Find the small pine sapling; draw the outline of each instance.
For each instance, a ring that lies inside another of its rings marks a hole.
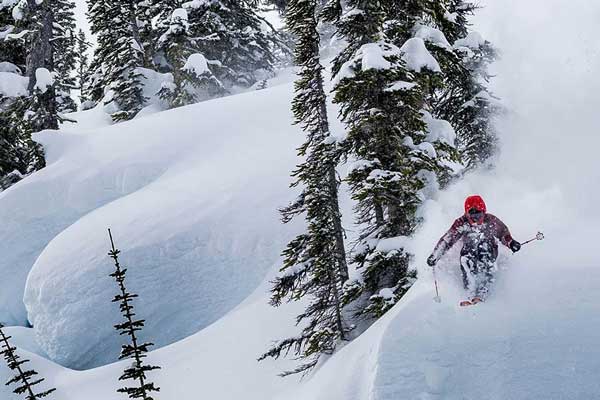
[[[161,368],[157,366],[147,365],[143,363],[143,359],[147,357],[148,348],[154,343],[146,343],[140,344],[137,333],[143,329],[146,320],[136,320],[132,300],[139,295],[127,292],[125,285],[125,280],[127,269],[121,267],[118,257],[121,251],[116,249],[110,229],[109,230],[109,236],[111,244],[111,249],[108,254],[114,260],[115,270],[110,276],[114,278],[117,283],[119,288],[119,292],[112,301],[120,304],[120,309],[125,321],[114,326],[116,330],[120,332],[120,335],[126,335],[130,338],[130,343],[123,345],[119,359],[133,359],[132,365],[126,368],[119,379],[120,381],[131,380],[137,382],[137,385],[118,389],[118,392],[128,394],[129,398],[133,399],[154,400],[149,394],[160,391],[160,388],[155,386],[155,384],[147,381],[147,372]]]
[[[36,393],[35,387],[45,380],[44,378],[39,378],[38,373],[34,370],[26,370],[23,366],[31,360],[21,359],[16,352],[16,347],[12,346],[9,341],[11,337],[6,335],[2,329],[4,326],[0,323],[0,355],[2,355],[9,369],[16,373],[13,378],[8,381],[6,385],[16,384],[18,385],[12,392],[18,395],[26,395],[25,400],[35,400],[45,398],[57,389],[52,389]]]

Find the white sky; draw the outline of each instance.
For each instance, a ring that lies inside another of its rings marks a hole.
[[[600,47],[598,43],[600,12],[600,2],[588,0],[481,0],[486,7],[477,15],[476,28],[501,50],[501,59],[494,68],[497,75],[493,88],[509,108],[511,115],[503,120],[501,135],[503,143],[502,168],[515,176],[530,180],[533,185],[562,184],[566,195],[573,197],[572,207],[581,211],[596,212],[600,194],[597,184],[600,180],[600,162],[596,153],[600,143],[598,128],[600,124],[600,81],[596,73],[600,70]]]
[[[87,5],[86,0],[75,0],[76,7],[75,14],[77,22],[79,28],[83,29],[89,39],[91,39],[91,35],[88,22],[85,14],[87,10]]]

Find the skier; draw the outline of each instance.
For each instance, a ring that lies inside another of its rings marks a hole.
[[[516,253],[521,249],[521,244],[513,239],[507,226],[498,218],[491,214],[487,213],[487,207],[482,197],[475,195],[467,198],[464,205],[465,214],[456,220],[450,229],[440,240],[427,261],[429,266],[434,267],[441,257],[459,240],[463,240],[460,262],[464,286],[469,294],[469,300],[461,302],[461,306],[474,305],[484,301],[494,280],[495,263],[498,255],[498,247],[496,239]]]

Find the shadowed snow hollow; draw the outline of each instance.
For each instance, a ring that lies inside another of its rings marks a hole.
[[[121,341],[111,325],[121,320],[117,305],[110,303],[117,285],[108,276],[112,271],[111,261],[106,255],[109,248],[107,228],[111,226],[118,247],[122,250],[121,261],[128,269],[127,288],[141,297],[135,303],[137,316],[147,320],[142,338],[163,346],[195,333],[229,311],[254,290],[277,259],[286,239],[292,234],[289,227],[282,227],[276,210],[288,201],[289,170],[294,166],[296,141],[302,137],[290,128],[291,118],[288,108],[290,89],[288,85],[271,90],[226,98],[151,116],[84,135],[43,133],[38,139],[48,148],[50,163],[35,179],[15,188],[11,193],[13,216],[5,216],[11,224],[22,224],[26,230],[59,225],[50,232],[37,233],[40,246],[55,235],[39,257],[29,275],[24,300],[39,343],[53,361],[77,369],[92,367],[116,361]],[[39,219],[22,219],[34,205],[46,208]],[[15,249],[28,248],[26,238],[15,243]],[[44,191],[49,200],[41,206],[37,197]]]

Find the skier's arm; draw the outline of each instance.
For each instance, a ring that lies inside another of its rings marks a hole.
[[[495,235],[501,243],[510,248],[511,244],[514,240],[510,232],[508,227],[498,218],[492,215],[494,227],[494,231]]]
[[[518,241],[514,240],[508,228],[501,220],[494,216],[492,216],[495,229],[494,230],[496,236],[500,242],[510,249],[515,253],[521,249],[521,245]]]
[[[461,238],[462,234],[459,228],[463,223],[462,219],[460,218],[455,221],[451,227],[442,237],[437,244],[432,254],[433,257],[436,261],[440,259],[448,250],[452,248],[457,241]]]

